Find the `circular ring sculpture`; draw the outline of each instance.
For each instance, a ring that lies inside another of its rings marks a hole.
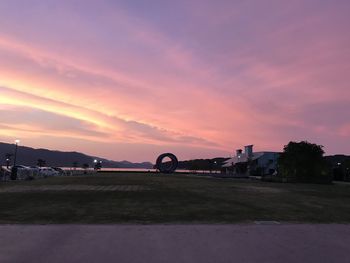
[[[174,173],[178,165],[178,160],[176,156],[174,154],[170,153],[163,153],[157,158],[156,163],[156,169],[163,173]],[[172,161],[163,163],[163,159],[168,157]]]

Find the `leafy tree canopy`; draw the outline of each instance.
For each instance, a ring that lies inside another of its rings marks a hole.
[[[308,141],[303,141],[299,142],[290,142],[284,147],[284,151],[280,156],[278,162],[280,174],[284,177],[291,178],[297,181],[301,182],[305,182],[326,183],[331,181],[329,171],[328,173],[327,164],[323,156],[324,153],[323,146],[307,142]]]

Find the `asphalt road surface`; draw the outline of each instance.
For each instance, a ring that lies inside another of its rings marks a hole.
[[[238,224],[236,225],[0,225],[0,263],[7,263],[35,262],[36,263],[105,262],[176,263],[188,262],[213,263],[230,262],[246,263],[258,262],[261,263],[288,262],[309,263],[324,263],[350,262],[350,225],[337,225],[333,224],[325,225],[289,224],[274,225],[264,224]]]

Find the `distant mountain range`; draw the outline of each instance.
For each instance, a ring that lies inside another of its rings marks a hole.
[[[28,147],[22,146],[18,146],[17,155],[17,164],[32,166],[30,165],[36,165],[39,159],[45,160],[47,166],[62,167],[72,167],[74,162],[78,167],[82,167],[83,164],[88,164],[91,168],[93,165],[93,161],[96,159],[102,162],[102,166],[105,168],[140,168],[149,169],[153,168],[153,164],[149,162],[134,163],[127,161],[117,161],[109,160],[102,158],[94,156],[90,156],[82,153],[76,152],[70,152],[54,151],[46,149],[36,149]],[[14,154],[15,148],[14,144],[0,143],[0,161],[1,165],[5,165],[5,159],[6,154]],[[11,158],[11,165],[13,162],[13,155]]]

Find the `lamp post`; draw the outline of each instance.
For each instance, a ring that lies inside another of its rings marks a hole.
[[[17,170],[16,166],[17,152],[18,145],[20,141],[21,140],[16,139],[18,140],[15,140],[15,147],[14,162],[13,166],[11,170],[11,180],[16,180],[17,178]]]
[[[15,142],[15,148],[14,161],[14,165],[12,166],[16,166],[17,152],[18,145],[20,141],[21,140],[16,139]]]

